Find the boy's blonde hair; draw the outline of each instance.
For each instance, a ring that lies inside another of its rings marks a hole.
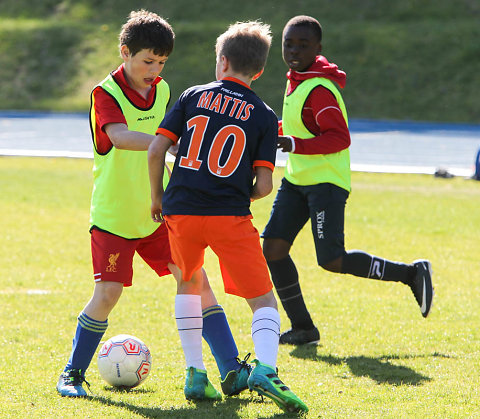
[[[217,38],[216,45],[216,52],[217,58],[224,56],[230,61],[233,70],[238,73],[251,77],[255,76],[265,67],[271,43],[272,37],[270,29],[270,25],[257,21],[249,21],[247,22],[240,22],[230,25],[227,31],[222,34]]]

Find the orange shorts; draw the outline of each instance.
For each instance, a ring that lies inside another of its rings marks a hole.
[[[269,292],[273,288],[267,265],[261,249],[259,236],[258,232],[251,222],[251,216],[207,216],[185,215],[166,215],[165,218],[169,235],[170,247],[173,260],[182,272],[184,280],[190,280],[194,272],[202,267],[204,263],[205,248],[209,246],[219,258],[225,292],[248,299],[258,297]]]

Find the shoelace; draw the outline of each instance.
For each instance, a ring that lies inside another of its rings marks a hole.
[[[89,383],[81,373],[81,370],[67,370],[66,373],[68,378],[67,378],[71,385],[75,386],[80,385],[84,382],[87,386],[88,390],[92,393]]]
[[[237,357],[236,360],[239,362],[240,366],[238,370],[239,373],[242,369],[244,369],[251,370],[252,368],[247,362],[251,355],[251,353],[248,353],[244,358],[243,360],[239,360],[241,359]]]

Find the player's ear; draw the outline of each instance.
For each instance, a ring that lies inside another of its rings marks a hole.
[[[228,70],[230,66],[230,63],[227,57],[223,55],[220,57],[221,63],[221,68],[223,72],[229,71]]]
[[[129,59],[127,58],[131,57],[131,55],[128,46],[124,44],[125,45],[121,45],[120,49],[120,53],[121,57],[124,61]]]

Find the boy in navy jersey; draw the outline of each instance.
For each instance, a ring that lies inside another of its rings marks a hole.
[[[271,41],[269,26],[256,22],[234,24],[216,40],[216,81],[206,85],[192,87],[184,92],[160,125],[156,138],[149,148],[149,167],[152,195],[151,215],[154,220],[161,221],[165,218],[174,261],[181,270],[183,280],[178,285],[175,307],[176,318],[187,367],[187,375],[184,391],[187,399],[216,399],[216,393],[208,380],[202,357],[202,318],[199,292],[201,288],[194,275],[203,264],[205,247],[210,246],[219,258],[226,292],[245,298],[253,311],[252,334],[257,359],[248,379],[249,388],[269,397],[281,408],[287,411],[308,411],[307,406],[279,380],[276,371],[280,319],[266,263],[261,250],[258,233],[251,223],[250,201],[268,195],[272,189],[272,173],[275,161],[277,136],[277,116],[250,88],[251,81],[260,75],[266,62]],[[166,150],[180,138],[179,148],[170,183],[164,193],[162,182]]]
[[[281,335],[280,343],[297,345],[317,342],[320,336],[305,305],[299,283],[297,270],[290,256],[290,249],[297,235],[310,218],[318,265],[329,271],[386,281],[402,282],[411,288],[424,317],[428,316],[432,304],[433,292],[430,263],[426,260],[418,260],[411,264],[393,262],[358,250],[346,252],[344,244],[344,210],[350,190],[350,167],[349,152],[350,138],[347,114],[343,100],[337,86],[345,87],[346,74],[321,55],[322,28],[317,20],[308,16],[295,16],[284,27],[282,44],[284,61],[289,67],[287,89],[285,93],[281,128],[283,135],[279,137],[279,148],[289,153],[284,178],[275,200],[269,221],[262,235],[264,239],[263,250],[279,297],[292,324],[292,328]]]
[[[91,209],[91,238],[95,285],[92,297],[79,315],[70,357],[57,383],[57,390],[61,396],[83,397],[87,394],[82,385],[85,380],[85,373],[108,326],[107,318],[119,299],[124,288],[132,285],[132,260],[137,252],[160,277],[172,273],[179,281],[181,276],[179,269],[172,263],[167,230],[152,221],[149,213],[150,201],[149,196],[150,188],[147,163],[147,150],[163,117],[170,98],[170,91],[166,82],[159,76],[174,46],[174,33],[169,23],[156,14],[141,10],[131,13],[120,34],[120,53],[124,62],[93,90],[90,116],[94,148],[94,186]],[[222,389],[227,396],[247,389],[248,365],[237,361],[238,352],[223,309],[217,303],[204,272],[200,270],[198,280],[204,283],[202,295],[203,314],[205,318],[204,337],[210,346],[220,371],[222,380]]]

